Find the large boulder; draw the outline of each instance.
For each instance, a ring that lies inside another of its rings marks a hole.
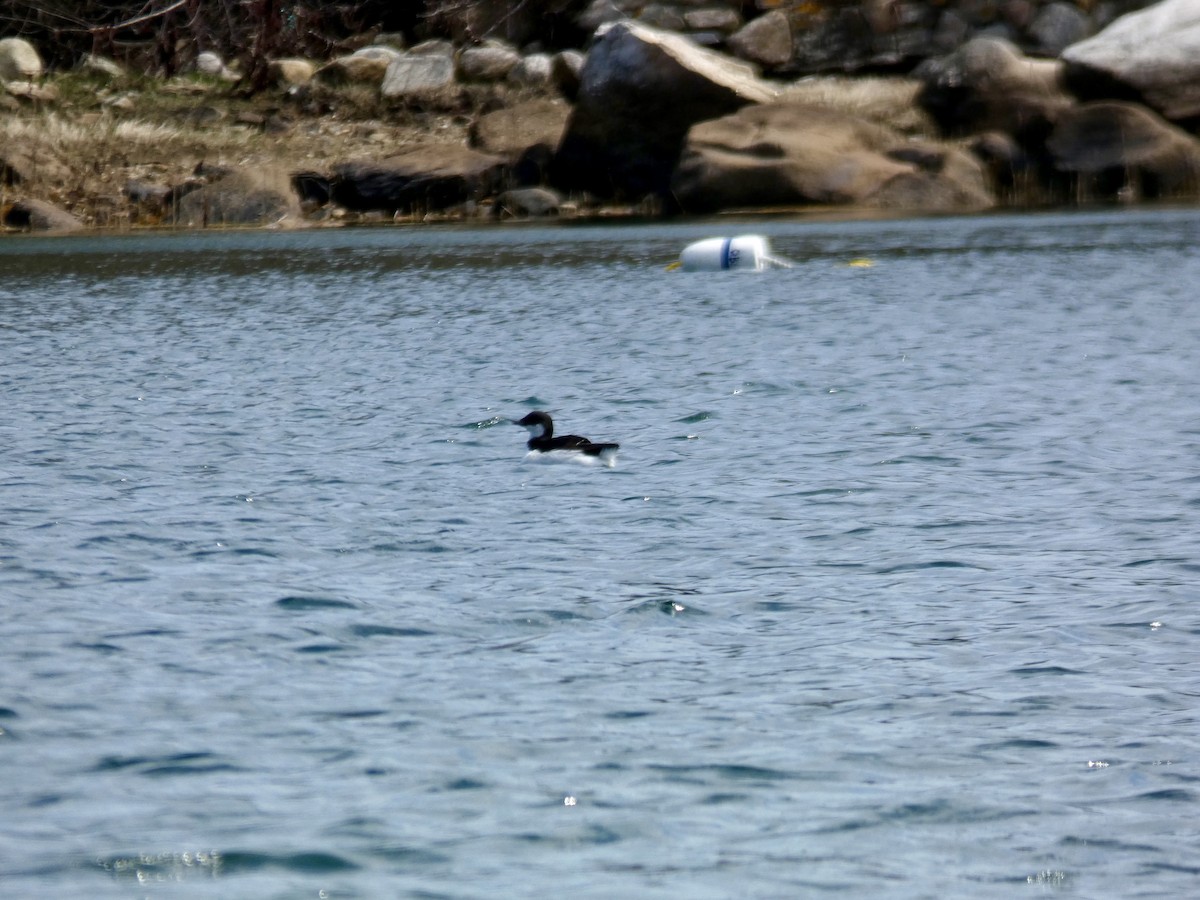
[[[441,210],[469,201],[476,201],[495,194],[505,179],[506,165],[504,158],[455,145],[430,144],[420,146],[384,160],[347,162],[334,167],[331,189],[333,202],[347,209],[358,211],[382,210],[393,213],[422,212]]]
[[[1200,0],[1165,0],[1153,6],[1121,17],[1095,36],[1067,48],[1061,56],[1066,65],[1065,78],[1071,89],[1084,99],[1118,98],[1140,100],[1172,121],[1200,119]]]
[[[0,207],[0,222],[4,227],[32,231],[66,233],[84,228],[84,223],[70,213],[48,202],[29,198],[17,200],[9,205]]]
[[[722,118],[698,124],[692,128],[672,183],[673,194],[684,211],[695,214],[737,208],[843,204],[928,211],[975,210],[994,205],[982,167],[973,157],[955,148],[934,144],[913,143],[891,128],[848,114],[804,104],[785,102],[749,107]]]
[[[1140,105],[1119,101],[1102,101],[1082,105],[1062,115],[1046,144],[1058,170],[1076,177],[1084,193],[1103,198],[1160,198],[1200,196],[1200,141]]]
[[[538,184],[544,182],[550,162],[561,138],[571,109],[564,101],[543,99],[529,101],[483,114],[471,124],[468,137],[473,148],[492,155],[504,157],[512,169],[515,183],[523,185]]]
[[[957,136],[996,131],[1012,134],[1024,145],[1041,144],[1060,112],[1074,103],[1061,84],[1061,65],[1058,61],[1027,59],[1010,41],[987,37],[972,39],[945,57],[930,61],[917,72],[925,84],[917,101],[932,116],[944,133]]]
[[[35,48],[26,40],[19,38],[0,38],[0,82],[4,82],[36,79],[43,74],[43,63]]]
[[[585,190],[601,197],[641,198],[649,194],[665,194],[687,130],[697,122],[725,115],[748,104],[769,102],[776,94],[747,64],[702,48],[682,37],[626,20],[600,27],[585,60],[575,106],[553,164],[553,181],[567,190]]]
[[[298,221],[300,216],[299,201],[287,173],[270,168],[216,170],[212,182],[186,192],[180,190],[171,215],[172,224],[187,227],[238,226],[263,226]]]

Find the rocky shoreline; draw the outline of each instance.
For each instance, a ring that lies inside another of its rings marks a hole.
[[[0,220],[6,233],[148,228],[287,227],[365,223],[632,215],[705,215],[730,211],[827,209],[933,213],[1200,198],[1200,0],[1169,0],[1113,18],[1102,30],[1070,4],[1010,1],[992,27],[971,27],[964,4],[945,6],[895,3],[829,7],[760,0],[748,16],[745,3],[625,3],[606,0],[589,4],[579,21],[595,31],[584,47],[548,52],[492,39],[467,43],[435,38],[407,47],[404,35],[370,35],[358,50],[320,64],[295,57],[271,60],[267,84],[250,91],[245,79],[213,53],[198,53],[189,74],[168,79],[139,75],[106,58],[88,57],[73,68],[47,73],[36,47],[20,38],[0,39]],[[833,46],[850,74],[830,72]]]

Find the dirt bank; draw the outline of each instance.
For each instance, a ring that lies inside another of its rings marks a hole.
[[[513,100],[504,88],[463,90],[423,107],[382,103],[377,91],[355,86],[250,95],[219,81],[197,75],[165,81],[149,78],[127,80],[115,85],[76,72],[49,78],[34,99],[10,100],[0,111],[0,206],[21,197],[49,201],[74,215],[88,228],[119,228],[163,226],[152,205],[130,203],[129,191],[167,189],[187,182],[199,168],[231,166],[324,172],[346,160],[387,156],[419,144],[465,144],[470,122],[479,112]]]

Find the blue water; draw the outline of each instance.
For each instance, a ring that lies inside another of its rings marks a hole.
[[[878,222],[769,221],[637,226],[174,235],[0,240],[0,813],[0,885],[13,897],[985,897],[1183,897],[1196,891],[1200,834],[1200,211],[1167,210]],[[663,266],[694,238],[759,230],[796,268],[757,275],[668,273]],[[514,417],[548,408],[562,429],[623,444],[615,469],[529,462]]]

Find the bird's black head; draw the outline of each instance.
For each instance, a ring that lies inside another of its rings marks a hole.
[[[527,429],[536,436],[546,436],[552,433],[553,425],[551,417],[546,413],[542,411],[534,411],[529,413],[521,419],[514,423]]]

